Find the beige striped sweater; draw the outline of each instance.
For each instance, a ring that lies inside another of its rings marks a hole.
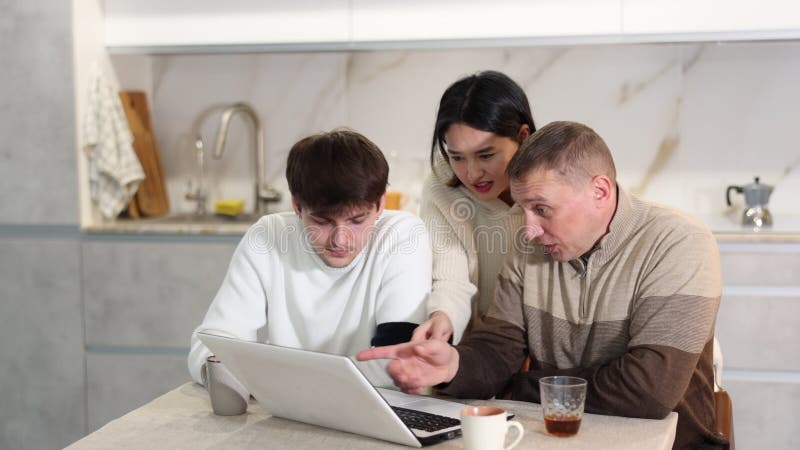
[[[701,448],[722,443],[713,432],[713,380],[712,357],[714,324],[721,296],[721,274],[716,240],[704,225],[681,212],[641,201],[619,188],[618,206],[607,233],[584,265],[583,261],[557,262],[535,245],[517,251],[500,272],[494,301],[481,328],[475,331],[459,345],[460,363],[458,374],[442,392],[466,397],[488,397],[502,393],[514,399],[539,402],[538,379],[557,374],[581,376],[589,381],[586,405],[587,412],[646,418],[664,418],[671,410],[680,413],[675,448]],[[532,356],[530,372],[516,373],[526,355]]]

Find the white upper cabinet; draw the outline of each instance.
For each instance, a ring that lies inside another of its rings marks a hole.
[[[349,42],[350,35],[349,0],[343,0],[162,0],[105,0],[105,43],[110,50],[166,51],[170,49],[212,48],[216,46],[244,47],[279,45],[318,46]]]
[[[105,0],[105,45],[112,52],[165,52],[275,50],[344,50],[377,48],[598,43],[769,39],[800,39],[800,0],[494,0],[326,0]]]
[[[628,35],[658,35],[667,40],[707,40],[796,38],[800,37],[800,1],[796,0],[623,0],[623,34]]]
[[[483,0],[353,0],[352,22],[354,42],[421,41],[492,39],[544,39],[595,36],[618,36],[621,32],[621,0],[506,0],[490,2]]]

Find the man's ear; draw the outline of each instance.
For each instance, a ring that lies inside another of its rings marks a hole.
[[[597,204],[600,205],[611,200],[612,195],[611,194],[612,184],[609,178],[605,175],[597,175],[592,178],[591,184],[593,197]]]
[[[298,217],[301,215],[301,208],[299,203],[295,197],[293,195],[291,198],[293,208]]]

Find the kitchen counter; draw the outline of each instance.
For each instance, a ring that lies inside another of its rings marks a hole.
[[[190,215],[183,214],[173,216],[139,219],[120,219],[82,226],[82,231],[91,234],[168,234],[191,235],[236,235],[241,236],[257,221],[257,217],[246,217],[233,219],[215,215],[210,215],[200,220]]]
[[[220,224],[206,223],[194,223],[172,224],[152,222],[146,219],[142,220],[118,221],[84,226],[80,229],[85,233],[92,234],[167,234],[190,235],[244,235],[251,225],[243,223]]]
[[[211,215],[209,220],[199,221],[193,221],[186,216],[180,216],[177,221],[170,218],[153,218],[135,220],[123,219],[84,226],[81,231],[91,234],[158,234],[242,236],[256,220],[230,220]],[[736,218],[721,216],[701,216],[700,218],[712,231],[719,242],[755,242],[800,243],[800,216],[783,216],[776,219],[774,226],[756,231],[742,226],[738,223],[738,215]]]
[[[765,242],[788,243],[800,242],[800,216],[782,216],[774,218],[774,226],[764,228],[757,230],[743,226],[740,222],[740,217],[738,214],[734,217],[722,216],[699,216],[700,219],[711,229],[719,242]]]

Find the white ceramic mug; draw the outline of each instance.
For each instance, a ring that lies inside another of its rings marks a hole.
[[[524,431],[522,426],[519,422],[507,419],[507,414],[505,410],[491,406],[471,406],[461,410],[460,414],[463,440],[465,449],[470,450],[509,450],[513,448],[521,441]],[[517,436],[509,446],[504,447],[507,433],[510,428],[517,428]]]

